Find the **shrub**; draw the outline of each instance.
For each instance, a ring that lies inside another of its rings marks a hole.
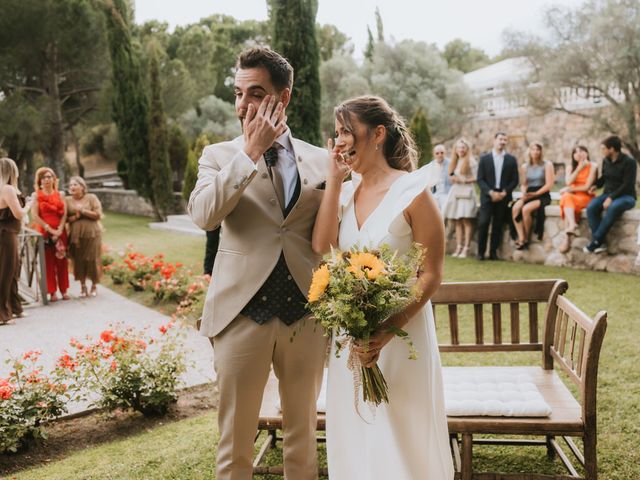
[[[31,351],[24,354],[21,360],[12,358],[5,362],[12,365],[12,370],[8,378],[0,378],[0,453],[15,452],[27,446],[30,441],[46,437],[46,433],[43,427],[43,423],[59,416],[66,412],[66,404],[69,399],[66,385],[63,381],[64,377],[44,375],[42,367],[38,363],[41,351]]]
[[[138,411],[147,416],[164,414],[170,405],[177,400],[176,390],[180,384],[180,375],[186,371],[186,352],[184,346],[184,333],[172,328],[173,323],[160,327],[160,336],[154,337],[148,334],[148,329],[136,331],[132,328],[118,324],[102,332],[99,339],[95,341],[87,336],[84,343],[71,339],[70,346],[76,351],[72,354],[65,352],[58,361],[59,370],[71,375],[75,382],[68,387],[82,400],[91,400],[89,392],[97,392],[100,397],[92,402],[95,406],[109,410],[121,409]]]

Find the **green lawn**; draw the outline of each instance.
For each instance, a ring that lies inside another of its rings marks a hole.
[[[610,315],[600,363],[598,397],[598,421],[600,478],[604,480],[634,480],[640,478],[640,450],[636,447],[640,434],[640,377],[638,373],[640,326],[640,310],[637,305],[640,288],[640,276],[596,272],[504,262],[478,262],[472,259],[447,259],[445,281],[554,278],[563,278],[569,282],[568,297],[590,315],[604,308]],[[212,478],[214,451],[214,413],[161,427],[131,438],[76,453],[64,460],[16,475],[16,479],[58,479],[63,478],[86,479],[189,479]],[[132,242],[135,249],[148,254],[164,251],[170,261],[181,261],[189,265],[200,265],[205,240],[149,230],[146,224],[149,220],[107,213],[105,242],[119,249]],[[544,449],[525,449],[477,447],[475,466],[494,470],[555,473],[561,471],[558,462],[546,460]],[[488,360],[504,364],[539,363],[539,354],[515,355],[511,354],[473,355],[446,354],[442,356],[445,365],[471,365]],[[270,462],[279,462],[277,450],[270,458]]]

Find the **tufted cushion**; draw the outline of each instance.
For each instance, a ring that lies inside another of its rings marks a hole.
[[[445,368],[443,372],[446,412],[448,416],[497,416],[520,417],[545,417],[550,415],[551,409],[529,376],[524,374],[502,374],[498,376],[494,373],[470,373],[451,371]]]

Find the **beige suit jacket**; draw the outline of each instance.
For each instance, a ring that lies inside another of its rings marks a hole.
[[[283,251],[291,274],[302,292],[307,295],[313,270],[321,259],[311,250],[311,234],[323,192],[319,187],[326,177],[329,157],[326,151],[297,139],[291,138],[301,183],[300,196],[288,216],[284,218],[264,160],[259,159],[256,171],[250,162],[241,152],[245,142],[242,136],[230,141],[208,146],[199,161],[198,180],[189,200],[188,211],[195,224],[208,231],[222,224],[222,233],[203,312],[200,334],[214,338],[236,317],[268,278]]]

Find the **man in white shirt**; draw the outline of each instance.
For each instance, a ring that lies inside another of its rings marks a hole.
[[[451,183],[449,179],[449,169],[450,159],[446,155],[446,150],[443,144],[439,144],[434,147],[433,152],[434,157],[432,161],[433,161],[440,165],[442,171],[439,182],[432,188],[432,193],[437,202],[441,212],[443,211],[451,188]]]

